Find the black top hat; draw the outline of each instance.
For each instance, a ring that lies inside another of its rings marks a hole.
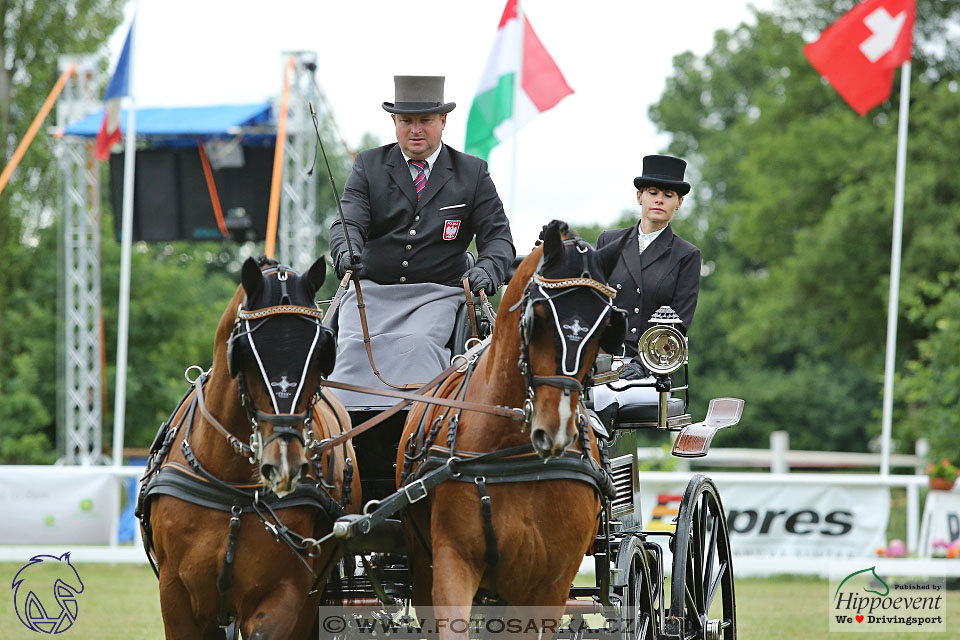
[[[424,114],[437,113],[444,114],[453,110],[457,106],[455,102],[444,103],[443,96],[445,76],[394,76],[395,88],[395,103],[386,102],[382,104],[383,109],[393,114]]]
[[[685,196],[690,190],[690,185],[684,181],[685,161],[676,157],[661,155],[648,155],[643,158],[643,174],[634,179],[634,185],[638,190],[645,186],[651,185],[669,188],[675,190],[680,197]]]

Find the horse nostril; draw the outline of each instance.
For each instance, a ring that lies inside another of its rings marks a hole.
[[[260,472],[262,477],[268,480],[272,479],[272,478],[276,471],[276,466],[265,462],[260,468]]]
[[[305,478],[309,472],[310,466],[309,468],[309,463],[305,462],[300,465],[299,478]]]
[[[539,429],[534,429],[531,435],[531,441],[535,449],[542,452],[546,452],[550,450],[552,446],[552,443],[550,438],[544,429],[537,428]]]

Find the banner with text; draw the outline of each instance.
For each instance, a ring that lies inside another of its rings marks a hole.
[[[889,512],[890,494],[887,487],[815,483],[805,484],[768,482],[756,483],[717,481],[717,485],[726,516],[734,556],[793,557],[845,557],[874,556],[877,548],[885,546]],[[641,509],[645,529],[670,531],[679,512],[681,500],[686,483],[645,480],[641,474]]]

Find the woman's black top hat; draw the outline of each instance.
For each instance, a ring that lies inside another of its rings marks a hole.
[[[396,114],[424,114],[437,113],[444,114],[453,110],[457,106],[455,102],[444,103],[443,96],[445,76],[394,76],[395,90],[395,103],[385,102],[381,105],[385,111]]]
[[[664,187],[674,190],[681,197],[685,196],[690,190],[690,185],[684,181],[686,162],[679,158],[663,155],[648,155],[643,158],[643,174],[634,179],[634,185],[639,190],[648,185]]]

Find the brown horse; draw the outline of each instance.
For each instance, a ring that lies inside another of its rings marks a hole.
[[[162,615],[167,639],[222,638],[228,624],[248,638],[277,640],[306,638],[315,617],[324,577],[340,554],[336,544],[316,542],[331,530],[334,518],[361,505],[359,478],[354,475],[352,447],[339,448],[317,459],[310,452],[311,444],[350,429],[349,417],[341,404],[318,385],[333,369],[336,348],[333,333],[321,325],[314,299],[327,271],[322,257],[302,276],[268,259],[248,259],[242,268],[242,282],[221,319],[216,332],[212,370],[202,375],[158,435],[142,485],[140,511],[146,549],[158,573]]]
[[[463,410],[451,439],[451,412],[441,407],[418,404],[408,415],[397,463],[400,487],[429,442],[448,443],[447,455],[466,456],[530,445],[542,459],[560,458],[568,448],[583,454],[586,442],[596,470],[600,467],[596,437],[581,418],[580,397],[600,346],[611,352],[623,343],[623,314],[610,303],[616,292],[604,284],[617,259],[621,246],[595,251],[571,232],[565,223],[554,221],[544,229],[543,243],[520,264],[503,297],[491,341],[470,372],[456,374],[444,382],[436,395],[513,408],[526,405],[528,433],[512,420]],[[466,636],[440,620],[467,620],[478,589],[513,607],[537,607],[538,617],[559,621],[581,560],[595,538],[601,513],[601,499],[594,485],[571,479],[492,483],[490,478],[461,478],[436,485],[427,498],[409,506],[405,516],[414,576],[414,602],[418,612],[425,609],[436,619],[441,637]],[[435,428],[435,437],[424,434],[420,424]],[[486,508],[493,529],[483,523]]]

